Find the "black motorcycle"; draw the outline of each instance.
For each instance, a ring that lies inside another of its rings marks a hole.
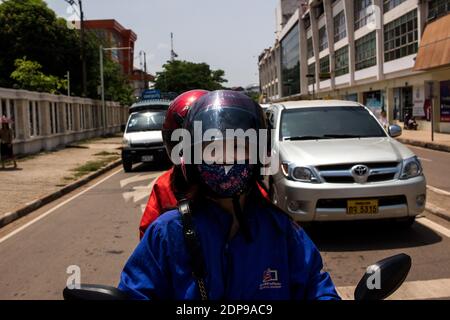
[[[359,282],[355,290],[354,295],[354,300],[381,300],[385,299],[394,293],[402,284],[405,280],[411,267],[411,257],[405,254],[400,254],[382,260],[368,267],[367,271]],[[64,300],[129,300],[126,294],[118,289],[113,287],[98,285],[82,285],[77,289],[70,289],[66,287],[63,291]],[[369,284],[376,271],[379,281],[378,285],[373,288]]]

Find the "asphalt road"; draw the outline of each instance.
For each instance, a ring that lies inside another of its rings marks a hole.
[[[0,299],[60,299],[68,278],[67,268],[74,265],[79,267],[81,272],[81,282],[117,285],[122,267],[138,242],[138,224],[151,187],[151,181],[161,173],[159,168],[140,166],[135,172],[127,174],[118,169],[103,176],[81,189],[0,230]],[[362,223],[317,225],[308,231],[322,253],[326,270],[330,273],[343,298],[351,298],[352,291],[368,265],[388,256],[402,252],[409,254],[413,260],[413,266],[405,284],[394,297],[409,299],[437,299],[450,298],[450,223],[427,213],[409,230],[400,230],[396,224]]]
[[[427,179],[427,184],[433,187],[441,189],[450,192],[450,153],[437,151],[416,147],[408,146],[420,159],[423,166],[425,175]]]

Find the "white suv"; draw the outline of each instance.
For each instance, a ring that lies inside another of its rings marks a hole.
[[[272,105],[266,111],[269,128],[275,129],[272,138],[272,156],[278,156],[280,160],[280,171],[266,180],[273,202],[299,221],[327,221],[393,218],[402,221],[406,225],[411,225],[417,215],[423,212],[426,199],[426,183],[421,164],[417,157],[406,147],[392,138],[401,135],[401,127],[391,126],[387,133],[369,109],[357,103],[346,101],[318,100],[289,102]]]

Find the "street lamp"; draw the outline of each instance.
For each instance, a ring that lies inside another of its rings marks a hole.
[[[101,45],[99,46],[100,64],[100,71],[101,91],[102,111],[103,117],[104,135],[106,132],[107,127],[106,118],[106,113],[104,85],[104,71],[103,56],[103,52],[105,51],[120,50],[131,50],[134,48],[130,47],[117,47],[105,48]]]

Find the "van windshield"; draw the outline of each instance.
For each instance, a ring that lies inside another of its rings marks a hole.
[[[378,137],[386,137],[386,133],[377,121],[365,108],[359,107],[313,107],[309,108],[304,108],[288,110],[283,111],[281,122],[280,140],[308,140],[331,139],[361,138]]]
[[[159,112],[149,112],[132,114],[128,123],[126,133],[136,132],[151,131],[161,130],[165,119],[166,111],[161,111]]]

